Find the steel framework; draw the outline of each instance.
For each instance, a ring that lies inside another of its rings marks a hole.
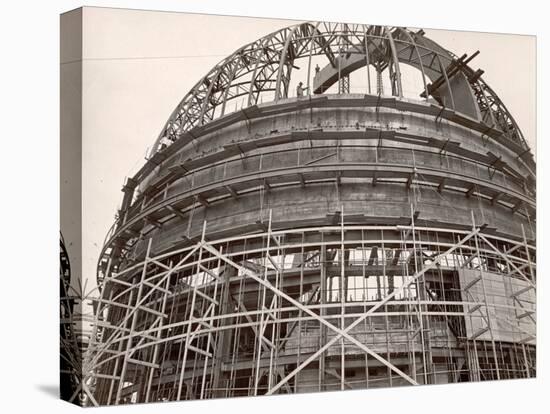
[[[528,378],[534,376],[534,265],[530,260],[535,248],[527,243],[488,236],[478,227],[463,231],[418,227],[414,224],[398,226],[347,226],[342,214],[341,225],[272,232],[269,220],[265,233],[206,242],[206,224],[202,239],[192,246],[155,257],[146,256],[144,260],[105,280],[98,311],[105,340],[99,343],[88,368],[96,380],[96,398],[103,403],[142,402],[336,389],[510,378]],[[457,273],[466,268],[479,275],[466,286],[457,286]],[[511,290],[486,287],[500,282]],[[115,312],[116,327],[105,314]],[[478,284],[483,294],[471,293]],[[116,376],[101,372],[118,372]]]
[[[79,363],[82,359],[81,349],[76,340],[74,333],[75,326],[73,317],[74,307],[74,299],[70,296],[71,272],[70,262],[62,234],[60,240],[60,344],[60,395],[62,399],[66,400],[70,399],[78,385],[79,376]]]
[[[153,153],[161,148],[161,142],[170,143],[180,138],[184,133],[224,115],[230,102],[245,95],[247,107],[259,104],[261,96],[267,95],[266,101],[288,98],[291,74],[298,61],[307,60],[307,86],[312,88],[311,59],[315,56],[326,56],[331,67],[337,70],[338,80],[345,81],[347,74],[361,65],[374,65],[390,71],[393,96],[403,97],[400,65],[405,64],[417,67],[421,72],[424,89],[421,95],[426,98],[431,95],[443,106],[453,109],[466,110],[465,106],[455,101],[453,94],[452,77],[465,77],[472,88],[484,122],[503,133],[507,138],[527,149],[525,140],[512,116],[495,93],[481,78],[483,71],[470,69],[467,64],[477,53],[469,58],[465,54],[459,58],[425,37],[423,31],[412,32],[404,28],[322,22],[314,23],[304,23],[282,29],[242,47],[219,63],[193,87],[172,113],[153,148]],[[315,85],[315,92],[324,91],[331,84],[329,79],[325,84]],[[364,93],[371,93],[370,79]],[[441,93],[442,85],[447,92]],[[351,59],[353,66],[348,65]]]
[[[534,377],[536,332],[535,162],[518,127],[496,94],[468,64],[477,55],[457,57],[417,32],[405,28],[306,22],[278,31],[241,48],[213,68],[184,98],[167,122],[143,168],[123,185],[123,202],[116,221],[108,233],[98,263],[99,296],[94,300],[93,332],[84,360],[82,384],[89,404],[112,404],[501,379]],[[407,76],[403,63],[421,73],[417,99],[405,98],[403,85]],[[367,83],[362,94],[350,93],[355,73],[362,70]],[[306,79],[307,96],[291,96],[296,79]],[[228,102],[244,99],[243,106],[228,114]],[[327,64],[310,73],[317,56]]]
[[[84,381],[84,360],[87,352],[91,334],[90,325],[95,322],[94,311],[87,305],[99,296],[98,288],[87,289],[87,282],[80,279],[72,274],[70,259],[62,234],[60,240],[60,395],[61,399],[80,405],[84,405],[93,400],[93,396]]]

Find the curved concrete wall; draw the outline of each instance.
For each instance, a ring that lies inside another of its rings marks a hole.
[[[249,232],[267,219],[267,211],[271,209],[274,228],[296,227],[307,224],[330,224],[342,207],[348,220],[364,223],[393,224],[410,220],[411,207],[418,213],[420,222],[430,225],[472,226],[472,210],[477,224],[485,224],[497,233],[512,238],[521,238],[523,224],[529,238],[534,238],[532,230],[535,202],[529,184],[529,166],[518,157],[517,149],[498,137],[485,136],[481,131],[484,126],[462,115],[438,116],[435,105],[392,98],[394,105],[357,106],[351,99],[363,96],[338,95],[327,96],[324,107],[307,106],[308,99],[291,99],[259,106],[260,113],[249,119],[226,122],[222,119],[206,133],[192,139],[172,152],[139,183],[139,195],[127,212],[117,234],[127,237],[141,233],[153,238],[153,253],[160,253],[201,234],[203,220],[207,220],[209,233],[219,234]],[[134,252],[137,257],[144,252],[139,246]]]

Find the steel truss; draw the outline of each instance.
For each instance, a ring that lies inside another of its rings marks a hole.
[[[209,241],[206,221],[199,241],[184,248],[152,257],[150,239],[144,259],[119,272],[107,272],[97,299],[93,335],[84,365],[85,383],[93,394],[90,404],[111,404],[314,391],[319,390],[425,384],[534,376],[536,265],[533,261],[535,249],[527,240],[511,240],[491,235],[473,221],[471,230],[418,227],[412,210],[409,225],[389,226],[364,226],[347,224],[342,205],[338,222],[331,226],[272,231],[270,213],[262,233]],[[509,287],[499,294],[499,282]],[[464,275],[471,277],[471,281],[463,282]]]
[[[254,106],[262,101],[267,102],[289,97],[289,86],[293,69],[307,68],[307,79],[308,93],[312,93],[311,57],[324,56],[336,75],[318,87],[315,93],[321,93],[334,83],[339,82],[339,93],[349,93],[349,72],[363,66],[374,67],[378,73],[387,69],[390,77],[392,96],[403,97],[400,64],[406,64],[417,68],[421,73],[424,90],[417,92],[425,98],[432,97],[444,108],[461,111],[460,106],[453,95],[455,77],[464,77],[464,87],[469,84],[481,113],[478,117],[487,124],[487,130],[499,130],[511,141],[524,148],[528,153],[528,147],[522,134],[513,118],[500,99],[481,77],[483,71],[471,69],[467,64],[475,54],[466,60],[466,55],[458,57],[423,36],[423,32],[413,32],[405,28],[322,22],[307,22],[279,30],[242,47],[220,62],[195,84],[174,110],[162,130],[152,150],[152,155],[179,139],[184,134],[228,113],[232,102],[244,97],[247,102],[238,109]],[[371,94],[370,68],[365,93]],[[355,61],[353,67],[344,67],[350,59]],[[377,89],[381,94],[381,84]]]

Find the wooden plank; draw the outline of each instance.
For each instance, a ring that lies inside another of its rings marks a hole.
[[[192,345],[189,344],[187,345],[188,349],[189,349],[204,356],[210,357],[211,358],[213,356],[212,353],[205,351],[196,347]]]
[[[517,319],[522,319],[529,316],[533,315],[536,312],[528,310],[530,311],[527,311],[517,316]]]
[[[197,294],[207,300],[216,305],[218,305],[218,301],[215,300],[199,290],[200,289],[196,289],[196,294]]]
[[[475,279],[474,279],[467,284],[463,289],[465,291],[469,290],[472,287],[482,279],[481,276],[480,276]]]
[[[534,288],[530,285],[518,291],[513,293],[510,297],[514,298]]]
[[[470,340],[474,340],[488,331],[489,331],[489,327],[484,327],[486,328],[482,328],[475,333],[473,335],[470,339],[469,337]]]
[[[238,194],[231,186],[227,185],[224,186],[224,187],[230,194],[233,199],[237,200],[238,198]]]
[[[482,304],[478,304],[468,309],[469,314],[470,313],[473,313],[478,310],[482,307]]]
[[[152,368],[158,369],[160,367],[159,364],[156,364],[148,362],[137,360],[132,358],[128,358],[127,361],[127,362],[132,363],[137,365],[141,365],[146,366]]]

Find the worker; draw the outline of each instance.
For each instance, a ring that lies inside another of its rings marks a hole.
[[[319,65],[317,64],[316,63],[315,71],[316,75],[319,73],[320,69]]]
[[[297,97],[299,98],[304,96],[304,91],[305,91],[310,88],[306,87],[303,87],[303,83],[300,81],[296,89]]]

